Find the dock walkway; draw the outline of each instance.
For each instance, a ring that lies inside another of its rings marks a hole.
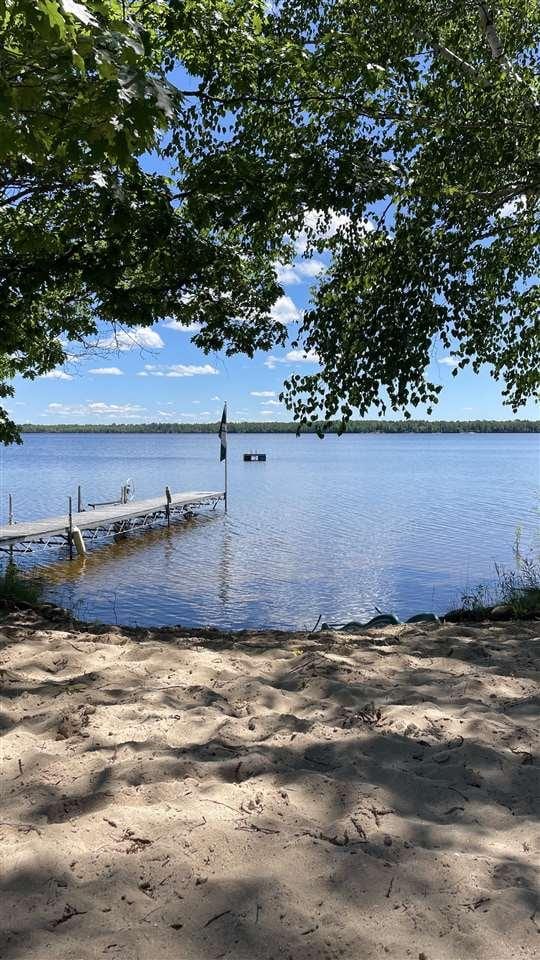
[[[148,526],[163,519],[170,521],[171,517],[180,514],[184,515],[195,507],[213,505],[224,499],[225,493],[213,491],[188,491],[144,500],[100,506],[80,512],[38,520],[18,522],[0,528],[0,551],[12,547],[16,544],[27,545],[28,549],[33,545],[50,546],[59,540],[69,542],[77,530],[84,539],[93,540],[100,539]]]

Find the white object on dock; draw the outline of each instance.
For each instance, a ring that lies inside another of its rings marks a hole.
[[[82,534],[80,530],[77,526],[73,526],[71,534],[73,542],[79,556],[83,556],[86,555],[86,546]]]

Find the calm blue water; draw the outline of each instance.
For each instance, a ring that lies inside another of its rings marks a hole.
[[[539,503],[539,435],[460,435],[363,435],[316,437],[229,435],[229,513],[225,517],[221,507],[209,515],[93,548],[86,558],[68,563],[54,551],[34,557],[49,582],[48,597],[74,609],[79,616],[121,623],[244,626],[312,627],[320,614],[326,620],[371,617],[376,607],[405,617],[422,610],[443,612],[455,604],[464,590],[494,576],[493,562],[511,563],[515,527],[522,526],[524,543],[533,543]],[[217,437],[202,435],[81,435],[27,435],[23,446],[0,451],[0,522],[7,523],[7,493],[13,493],[16,519],[20,520],[66,512],[67,497],[82,483],[85,500],[114,499],[126,478],[134,478],[137,497],[158,496],[167,484],[174,490],[223,488]],[[243,464],[242,452],[263,449],[269,458],[265,464]]]

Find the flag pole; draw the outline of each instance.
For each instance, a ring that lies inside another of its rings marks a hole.
[[[224,473],[224,507],[225,513],[227,513],[228,507],[228,471],[227,428],[227,402],[226,400],[224,405],[225,419],[225,437],[226,441],[225,450]]]

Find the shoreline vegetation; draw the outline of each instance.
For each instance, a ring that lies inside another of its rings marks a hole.
[[[397,434],[406,433],[430,434],[467,433],[540,433],[540,420],[482,420],[452,421],[442,420],[432,421],[411,419],[394,421],[370,420],[351,420],[345,433]],[[121,423],[99,424],[40,424],[24,423],[17,426],[22,434],[54,433],[59,434],[88,433],[121,434],[146,433],[151,434],[213,434],[219,430],[218,421],[207,423],[156,422],[131,424]],[[297,424],[289,421],[282,422],[233,421],[228,424],[228,433],[295,434],[298,430]],[[322,429],[325,433],[334,434],[340,431],[340,421],[325,423],[321,422],[301,427],[299,432],[315,434]]]

